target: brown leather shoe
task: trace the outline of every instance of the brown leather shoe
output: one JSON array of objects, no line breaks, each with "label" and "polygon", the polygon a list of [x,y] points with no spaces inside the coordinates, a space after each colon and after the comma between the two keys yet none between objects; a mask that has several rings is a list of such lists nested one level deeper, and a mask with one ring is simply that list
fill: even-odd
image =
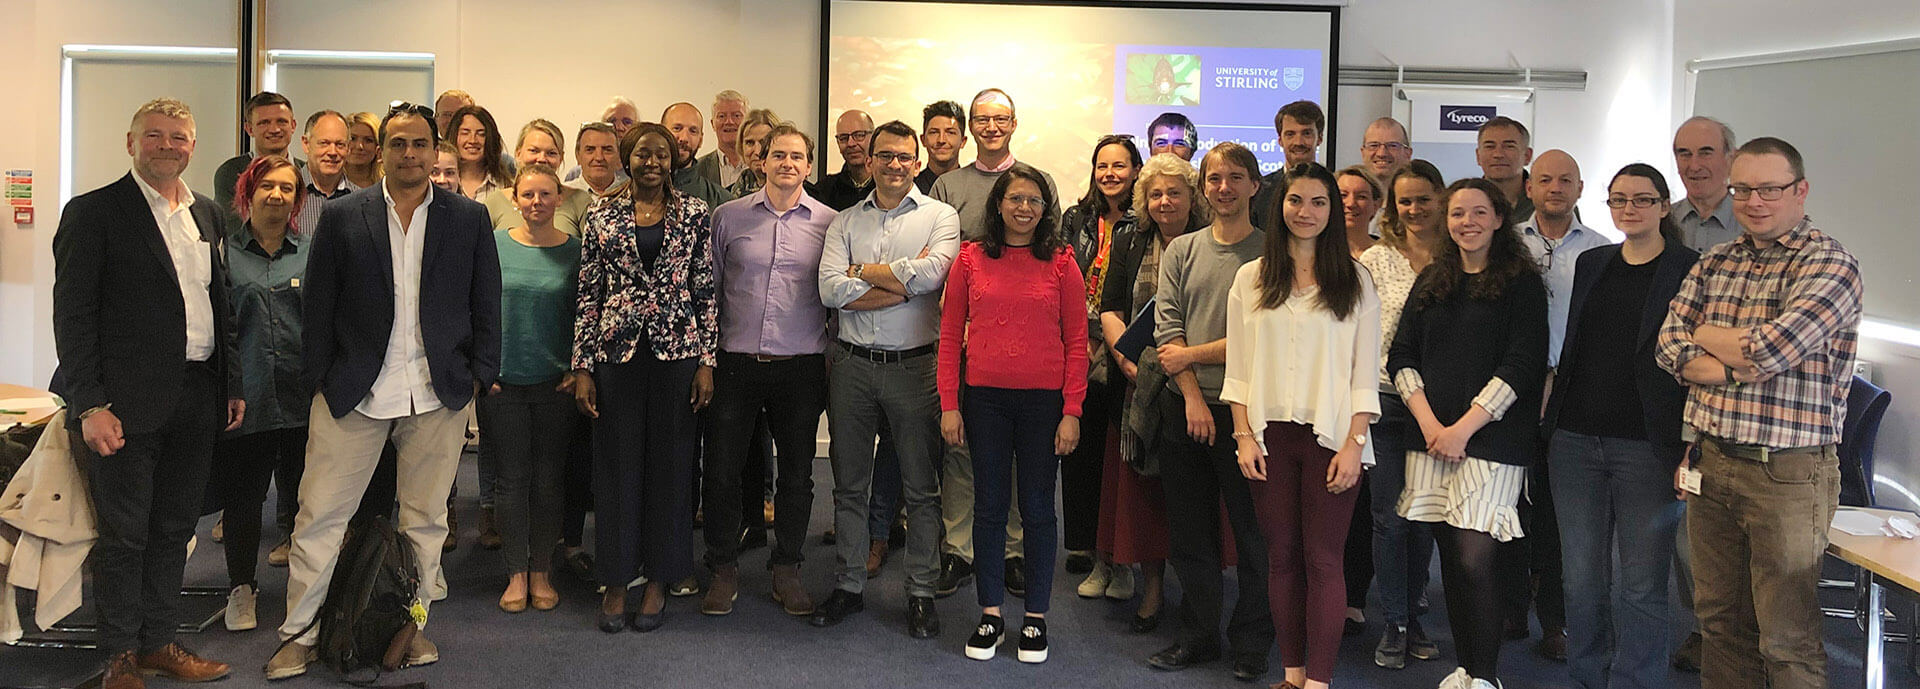
[{"label": "brown leather shoe", "polygon": [[161,676],[180,682],[204,682],[224,678],[231,672],[228,664],[202,658],[188,651],[177,643],[170,643],[160,649],[140,656],[136,663],[143,673]]},{"label": "brown leather shoe", "polygon": [[127,651],[111,657],[107,662],[103,676],[100,682],[100,689],[145,689],[144,681],[133,652]]},{"label": "brown leather shoe", "polygon": [[865,564],[867,578],[873,578],[877,577],[881,568],[884,564],[889,552],[888,543],[885,539],[875,539],[870,542],[869,554]]},{"label": "brown leather shoe", "polygon": [[706,615],[717,616],[730,614],[733,610],[733,605],[738,593],[738,563],[718,566],[713,570],[713,577],[701,604],[701,612]]},{"label": "brown leather shoe", "polygon": [[771,568],[772,584],[772,596],[775,601],[781,603],[788,614],[796,616],[808,616],[814,612],[815,607],[801,583],[798,566],[790,565],[776,565]]}]

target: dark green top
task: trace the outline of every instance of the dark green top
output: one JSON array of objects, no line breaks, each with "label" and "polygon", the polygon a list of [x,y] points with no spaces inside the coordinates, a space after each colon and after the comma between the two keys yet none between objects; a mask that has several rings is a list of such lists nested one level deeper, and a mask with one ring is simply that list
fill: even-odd
[{"label": "dark green top", "polygon": [[236,353],[240,363],[243,398],[247,405],[241,427],[233,434],[240,435],[307,426],[312,394],[303,381],[302,370],[303,305],[302,288],[309,258],[302,241],[289,233],[275,254],[269,256],[243,224],[241,231],[228,237],[227,256],[238,335]]},{"label": "dark green top", "polygon": [[522,244],[505,229],[494,232],[499,258],[502,283],[502,345],[500,383],[517,385],[534,385],[554,380],[569,370],[573,334],[575,297],[582,246],[577,238],[569,237],[564,243],[549,247],[535,247]]}]

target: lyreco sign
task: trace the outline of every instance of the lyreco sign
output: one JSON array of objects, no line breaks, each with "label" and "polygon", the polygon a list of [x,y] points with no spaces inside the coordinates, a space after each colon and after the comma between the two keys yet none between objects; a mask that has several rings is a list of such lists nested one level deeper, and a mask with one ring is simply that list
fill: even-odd
[{"label": "lyreco sign", "polygon": [[1439,110],[1439,129],[1443,131],[1476,131],[1481,126],[1497,116],[1497,108],[1493,106],[1442,105]]}]

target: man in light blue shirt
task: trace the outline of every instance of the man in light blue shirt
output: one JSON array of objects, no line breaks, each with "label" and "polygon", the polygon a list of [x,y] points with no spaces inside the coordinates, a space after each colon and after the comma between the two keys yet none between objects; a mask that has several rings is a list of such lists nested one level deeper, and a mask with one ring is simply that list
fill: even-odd
[{"label": "man in light blue shirt", "polygon": [[1577,162],[1562,150],[1546,151],[1535,159],[1527,187],[1528,197],[1533,201],[1534,213],[1515,227],[1539,266],[1549,292],[1549,366],[1556,366],[1566,329],[1577,257],[1587,249],[1612,243],[1611,239],[1583,225],[1574,214],[1575,204],[1584,188]]},{"label": "man in light blue shirt", "polygon": [[[1550,339],[1548,365],[1556,367],[1566,330],[1577,259],[1585,250],[1612,243],[1611,239],[1583,225],[1575,215],[1575,206],[1584,186],[1576,160],[1557,148],[1535,156],[1525,189],[1534,213],[1516,228],[1541,269],[1548,290]],[[1532,473],[1528,504],[1520,506],[1527,536],[1501,545],[1516,554],[1505,553],[1503,573],[1520,581],[1535,581],[1537,593],[1532,603],[1543,632],[1537,652],[1551,659],[1566,659],[1565,612],[1558,525],[1550,494],[1545,462],[1539,462]],[[1525,624],[1525,586],[1514,588],[1514,596],[1507,601],[1508,622]]]},{"label": "man in light blue shirt", "polygon": [[1687,194],[1685,199],[1674,202],[1671,212],[1687,246],[1703,253],[1713,246],[1736,239],[1743,233],[1734,216],[1732,200],[1728,192],[1728,181],[1735,144],[1734,134],[1730,127],[1710,117],[1696,116],[1685,121],[1677,131],[1673,143],[1675,162]]},{"label": "man in light blue shirt", "polygon": [[942,451],[933,355],[940,328],[940,300],[946,274],[960,247],[960,223],[955,208],[920,193],[914,185],[919,153],[915,131],[896,120],[874,128],[869,141],[869,170],[876,186],[869,196],[839,214],[828,228],[818,274],[822,302],[839,314],[838,342],[830,346],[829,408],[836,530],[841,566],[834,591],[810,619],[815,626],[831,626],[862,609],[869,542],[858,535],[867,533],[876,439],[883,426],[891,431],[901,473],[909,529],[906,546],[909,636],[922,639],[938,637],[939,624],[933,603],[944,527],[939,503]]}]

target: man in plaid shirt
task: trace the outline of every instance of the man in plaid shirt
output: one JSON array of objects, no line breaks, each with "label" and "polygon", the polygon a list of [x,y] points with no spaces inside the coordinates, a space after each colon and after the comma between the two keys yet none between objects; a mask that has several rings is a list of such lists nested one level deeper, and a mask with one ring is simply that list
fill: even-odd
[{"label": "man in plaid shirt", "polygon": [[[1813,227],[1803,210],[1809,189],[1799,151],[1783,140],[1759,137],[1738,148],[1728,185],[1743,235],[1706,251],[1684,282],[1659,333],[1657,361],[1690,388],[1683,419],[1698,437],[1688,456],[1702,476],[1691,498],[1687,526],[1694,550],[1695,606],[1704,638],[1702,689],[1756,686],[1764,676],[1775,687],[1826,687],[1821,611],[1815,594],[1827,528],[1837,504],[1839,476],[1836,446],[1842,430],[1861,313],[1862,284],[1856,260],[1836,240]],[[1677,488],[1688,465],[1676,472]]]}]

